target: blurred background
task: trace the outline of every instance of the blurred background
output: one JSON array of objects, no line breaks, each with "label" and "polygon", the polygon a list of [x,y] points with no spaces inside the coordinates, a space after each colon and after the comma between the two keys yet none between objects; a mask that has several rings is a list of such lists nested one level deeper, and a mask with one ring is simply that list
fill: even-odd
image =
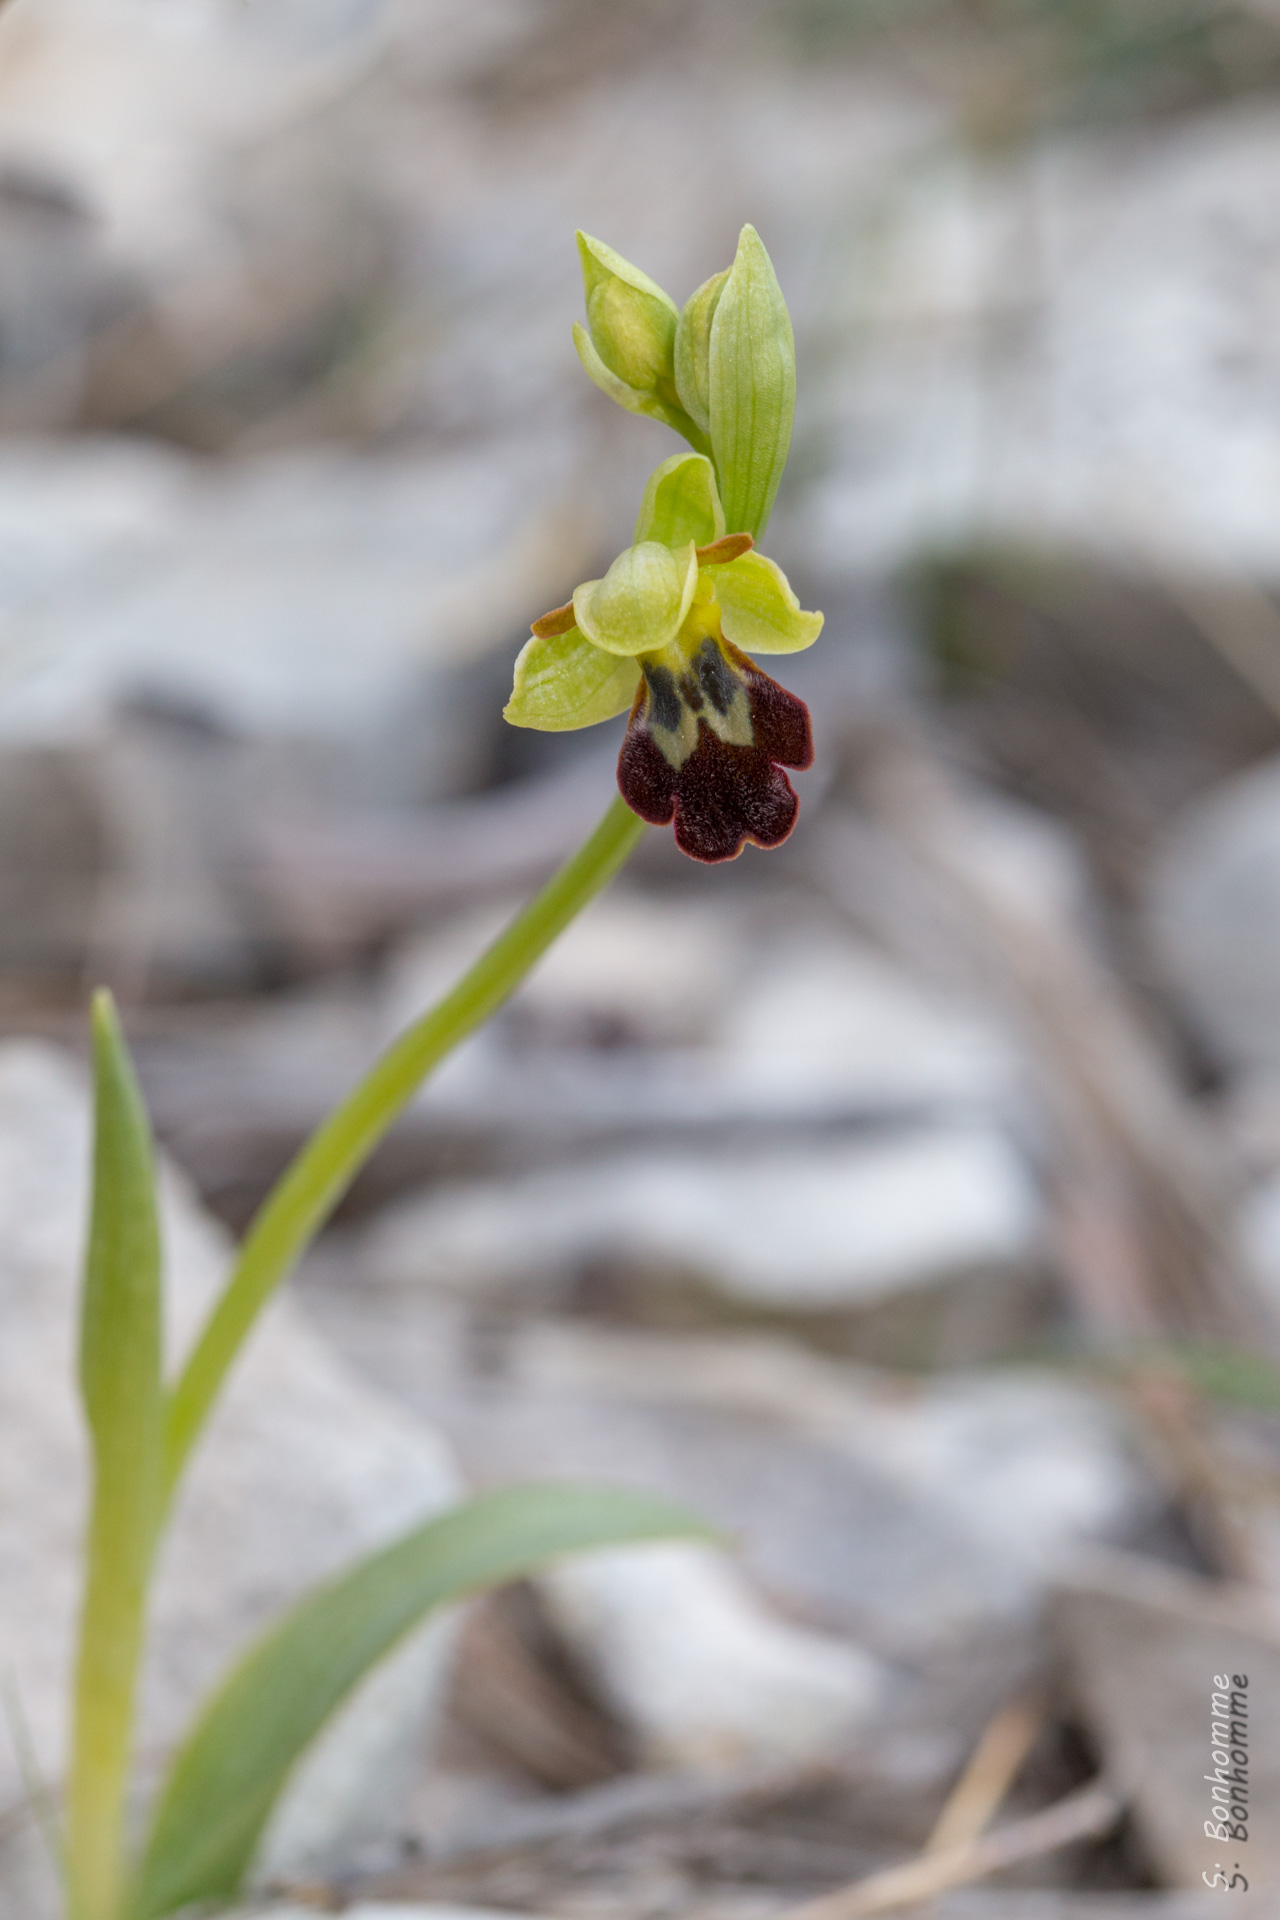
[{"label": "blurred background", "polygon": [[[1023,1920],[1198,1912],[1211,1674],[1280,1670],[1280,628],[1280,5],[1272,0],[8,0],[0,32],[0,1472],[0,1649],[54,1775],[77,1523],[74,1409],[64,1395],[84,1108],[76,1073],[90,985],[116,989],[175,1185],[174,1288],[193,1299],[286,1160],[382,1043],[455,976],[607,803],[622,723],[561,737],[509,730],[499,716],[527,624],[625,545],[645,476],[678,443],[591,388],[569,341],[582,304],[573,228],[604,238],[682,301],[758,226],[796,324],[797,437],[767,546],[827,628],[784,678],[811,702],[819,751],[787,846],[702,870],[657,832],[494,1023],[449,1062],[376,1157],[277,1316],[257,1376],[220,1427],[179,1539],[150,1710],[159,1749],[221,1653],[309,1578],[458,1485],[577,1475],[634,1480],[692,1498],[734,1546],[601,1557],[485,1603],[367,1718],[271,1856],[283,1882],[548,1913],[770,1915],[913,1854],[949,1808],[953,1836],[1054,1805],[1107,1767],[1120,1796],[1069,1842],[917,1911]],[[38,1911],[20,1775],[5,1756],[0,1871],[14,1915]],[[1255,1799],[1280,1786],[1280,1720],[1255,1728]],[[1254,1882],[1280,1885],[1280,1840],[1255,1828],[1243,1854]]]}]

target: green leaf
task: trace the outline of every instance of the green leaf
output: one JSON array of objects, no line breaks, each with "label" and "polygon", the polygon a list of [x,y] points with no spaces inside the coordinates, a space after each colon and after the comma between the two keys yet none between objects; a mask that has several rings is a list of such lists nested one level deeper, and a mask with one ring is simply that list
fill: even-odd
[{"label": "green leaf", "polygon": [[722,631],[729,642],[750,654],[783,654],[803,650],[815,642],[823,626],[823,614],[803,611],[784,574],[773,561],[753,550],[727,565],[706,567],[705,572],[712,578],[721,611]]},{"label": "green leaf", "polygon": [[753,226],[743,227],[736,257],[716,304],[710,330],[709,367],[709,414],[711,443],[729,532],[750,532],[758,542],[766,526],[788,454],[793,425],[795,396],[795,354],[790,319],[769,257]]},{"label": "green leaf", "polygon": [[634,659],[608,653],[588,642],[575,626],[562,634],[531,638],[516,659],[513,693],[503,716],[512,725],[550,731],[574,730],[604,721],[631,707],[640,681],[640,668]]},{"label": "green leaf", "polygon": [[613,562],[603,580],[585,582],[574,591],[573,603],[577,627],[596,646],[621,656],[661,650],[673,641],[689,609],[697,583],[698,567],[692,542],[681,554],[655,541],[647,541],[626,550]]},{"label": "green leaf", "polygon": [[647,484],[634,531],[635,544],[652,541],[674,548],[687,546],[690,541],[697,547],[709,544],[725,533],[725,521],[710,460],[696,453],[675,454],[654,470]]},{"label": "green leaf", "polygon": [[94,1475],[75,1688],[75,1719],[67,1807],[66,1848],[71,1910],[81,1920],[115,1920],[122,1872],[121,1839],[134,1722],[136,1681],[143,1643],[146,1597],[160,1508],[163,1425],[160,1237],[155,1203],[152,1149],[147,1118],[110,995],[99,993],[93,1001],[92,1019],[95,1080],[95,1124],[92,1201],[82,1303],[80,1381],[92,1440]]},{"label": "green leaf", "polygon": [[93,1193],[82,1302],[80,1353],[81,1390],[96,1449],[137,1464],[154,1443],[159,1424],[161,1351],[160,1240],[154,1196],[154,1168],[148,1120],[110,994],[99,992],[92,1005],[95,1102]]},{"label": "green leaf", "polygon": [[295,1763],[348,1693],[430,1610],[478,1589],[514,1579],[567,1552],[675,1536],[706,1538],[709,1531],[686,1512],[652,1496],[628,1490],[561,1486],[513,1488],[485,1496],[426,1523],[309,1595],[244,1657],[208,1703],[171,1769],[154,1818],[128,1920],[158,1920],[190,1902],[228,1900],[239,1891],[275,1801]]}]

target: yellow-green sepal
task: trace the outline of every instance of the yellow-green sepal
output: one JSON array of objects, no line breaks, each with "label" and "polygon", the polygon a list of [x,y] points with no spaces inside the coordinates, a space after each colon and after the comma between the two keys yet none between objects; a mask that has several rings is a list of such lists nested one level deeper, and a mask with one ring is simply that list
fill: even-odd
[{"label": "yellow-green sepal", "polygon": [[512,725],[546,731],[569,731],[603,722],[630,708],[640,682],[640,669],[634,658],[605,652],[590,643],[575,626],[562,634],[531,638],[516,659],[513,692],[503,716]]},{"label": "yellow-green sepal", "polygon": [[709,361],[711,325],[719,298],[730,271],[726,269],[708,279],[696,290],[680,313],[675,336],[674,363],[675,384],[681,404],[695,424],[704,433],[710,432],[710,402]]},{"label": "yellow-green sepal", "polygon": [[729,532],[750,532],[758,542],[766,526],[786,460],[792,433],[795,398],[795,353],[790,319],[771,261],[753,226],[743,227],[735,260],[716,302],[710,327],[708,365],[708,409],[710,440]]},{"label": "yellow-green sepal", "polygon": [[823,626],[823,614],[803,611],[784,574],[774,562],[754,550],[727,565],[706,567],[705,572],[712,579],[720,609],[722,631],[727,641],[749,654],[785,654],[803,650],[815,642]]},{"label": "yellow-green sepal", "polygon": [[656,541],[669,547],[705,546],[725,533],[725,520],[711,463],[704,455],[689,453],[673,455],[654,470],[647,483],[635,528],[634,543]]},{"label": "yellow-green sepal", "polygon": [[577,588],[572,601],[577,626],[590,642],[612,654],[631,655],[663,649],[675,639],[693,598],[699,573],[693,543],[679,551],[650,539],[628,549],[615,560],[602,580],[587,582]]}]

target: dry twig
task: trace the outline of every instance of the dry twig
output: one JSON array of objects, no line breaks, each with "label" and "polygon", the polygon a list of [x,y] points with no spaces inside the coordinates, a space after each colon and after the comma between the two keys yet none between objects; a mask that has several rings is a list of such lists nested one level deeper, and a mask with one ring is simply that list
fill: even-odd
[{"label": "dry twig", "polygon": [[1039,1698],[1020,1698],[1005,1706],[988,1725],[942,1809],[925,1849],[927,1853],[944,1853],[977,1840],[997,1812],[1035,1742],[1044,1721],[1044,1706]]},{"label": "dry twig", "polygon": [[942,1850],[924,1852],[914,1860],[877,1873],[846,1888],[787,1910],[779,1920],[862,1920],[925,1900],[951,1888],[977,1881],[1017,1863],[1045,1855],[1077,1841],[1099,1837],[1113,1828],[1123,1809],[1120,1797],[1099,1779],[1036,1814],[1001,1827],[985,1837]]}]

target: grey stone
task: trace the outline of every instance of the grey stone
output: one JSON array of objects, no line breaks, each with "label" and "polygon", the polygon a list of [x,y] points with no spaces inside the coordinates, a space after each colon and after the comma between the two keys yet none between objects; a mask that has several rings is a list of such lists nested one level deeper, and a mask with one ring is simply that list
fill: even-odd
[{"label": "grey stone", "polygon": [[[247,1639],[319,1579],[458,1496],[460,1478],[446,1445],[436,1434],[356,1380],[283,1298],[268,1308],[194,1462],[161,1563],[139,1738],[143,1754],[162,1754],[177,1741],[193,1708]],[[88,1146],[87,1104],[80,1074],[56,1052],[31,1043],[0,1048],[0,1663],[14,1678],[43,1776],[56,1782],[64,1767],[70,1657],[85,1490],[85,1449],[74,1389],[75,1320]],[[301,1872],[337,1866],[397,1835],[443,1670],[449,1626],[433,1621],[373,1675],[305,1760],[277,1814],[263,1856],[268,1869]],[[163,1185],[171,1348],[175,1353],[190,1337],[226,1270],[227,1242],[171,1171]],[[33,1920],[50,1898],[47,1873],[26,1831],[0,1854],[0,1882],[14,1919]],[[19,1803],[22,1789],[7,1746],[0,1755],[0,1803]]]},{"label": "grey stone", "polygon": [[718,1153],[635,1154],[501,1183],[484,1183],[404,1204],[384,1221],[366,1248],[367,1269],[377,1281],[401,1285],[417,1281],[472,1292],[538,1287],[597,1262],[698,1279],[738,1303],[801,1314],[865,1306],[976,1268],[1006,1268],[1030,1261],[1037,1247],[1038,1205],[1030,1179],[1010,1144],[990,1127],[919,1128],[889,1141]]},{"label": "grey stone", "polygon": [[1002,1636],[1004,1676],[1047,1583],[1092,1540],[1124,1540],[1153,1519],[1161,1503],[1128,1440],[1123,1420],[1105,1398],[1052,1376],[1010,1369],[907,1384],[757,1334],[665,1335],[568,1320],[474,1326],[457,1300],[350,1284],[352,1268],[339,1258],[328,1280],[316,1275],[306,1299],[333,1341],[367,1376],[448,1431],[471,1477],[482,1482],[582,1474],[662,1489],[698,1508],[740,1545],[744,1570],[759,1590],[808,1623],[851,1638],[884,1657],[927,1658],[993,1631]]},{"label": "grey stone", "polygon": [[1271,760],[1226,783],[1189,811],[1175,826],[1152,874],[1148,920],[1154,951],[1168,980],[1179,992],[1201,1035],[1223,1063],[1236,1070],[1273,1071],[1280,1063],[1280,761]]},{"label": "grey stone", "polygon": [[[1231,1875],[1237,1861],[1250,1886],[1234,1892],[1233,1912],[1272,1913],[1280,1859],[1272,1811],[1280,1801],[1280,1742],[1270,1705],[1280,1688],[1280,1615],[1274,1597],[1256,1589],[1225,1587],[1130,1556],[1106,1556],[1077,1571],[1056,1596],[1050,1615],[1069,1667],[1071,1686],[1111,1776],[1131,1798],[1136,1824],[1155,1867],[1169,1885],[1194,1889],[1222,1863]],[[1247,1839],[1213,1837],[1213,1802],[1215,1693],[1231,1693],[1240,1674],[1247,1679]]]},{"label": "grey stone", "polygon": [[151,977],[224,985],[243,981],[272,944],[306,944],[310,922],[351,914],[350,899],[328,900],[325,869],[275,844],[297,822],[341,856],[352,827],[396,841],[434,838],[419,809],[484,784],[499,728],[504,669],[477,663],[539,604],[557,596],[586,536],[557,503],[566,482],[529,443],[380,461],[329,450],[239,461],[215,470],[175,451],[99,438],[56,445],[10,440],[0,451],[0,788],[7,822],[0,848],[0,964],[80,974],[91,952],[95,971],[136,986]]},{"label": "grey stone", "polygon": [[402,745],[422,753],[418,797],[427,797],[434,764],[437,796],[474,775],[469,730],[440,677],[440,668],[472,658],[559,586],[562,569],[575,563],[579,539],[558,504],[568,467],[547,470],[548,451],[530,442],[377,460],[333,449],[243,459],[212,469],[179,452],[101,438],[66,443],[13,442],[0,451],[0,624],[5,636],[3,736],[67,740],[100,726],[120,698],[139,693],[200,714],[233,734],[338,740],[365,754],[367,784],[387,779],[386,750],[427,682],[436,698],[421,708],[428,735]]},{"label": "grey stone", "polygon": [[[931,990],[848,934],[824,911],[767,893],[749,905],[672,900],[628,890],[624,883],[588,906],[497,1020],[455,1054],[420,1096],[420,1111],[473,1123],[536,1110],[540,1127],[564,1127],[571,1115],[592,1130],[811,1123],[848,1119],[1000,1115],[1017,1109],[1023,1084],[1018,1052],[1007,1033],[960,1001]],[[404,945],[390,966],[381,1018],[388,1037],[451,983],[503,925],[507,910],[494,906]]]},{"label": "grey stone", "polygon": [[[845,253],[830,296],[847,300],[863,324],[859,354],[842,356],[824,393],[808,397],[832,447],[829,481],[805,518],[812,547],[855,569],[896,565],[922,547],[994,536],[1152,559],[1162,568],[1270,579],[1280,566],[1275,527],[1258,474],[1275,470],[1276,444],[1265,397],[1276,370],[1276,345],[1211,268],[1228,219],[1244,273],[1267,272],[1277,247],[1269,216],[1280,174],[1280,143],[1266,111],[1241,112],[1236,102],[1135,141],[1132,124],[1090,139],[1048,138],[1012,165],[987,164],[942,141],[896,196],[874,285],[867,286],[855,247]],[[1010,297],[1034,314],[1017,349],[987,355]],[[1028,192],[1035,194],[1037,231],[1049,242],[1051,266],[1023,226]],[[1216,474],[1215,499],[1204,502],[1201,475]],[[840,168],[833,155],[826,184],[834,192]],[[870,433],[876,436],[877,460],[862,458]]]}]

